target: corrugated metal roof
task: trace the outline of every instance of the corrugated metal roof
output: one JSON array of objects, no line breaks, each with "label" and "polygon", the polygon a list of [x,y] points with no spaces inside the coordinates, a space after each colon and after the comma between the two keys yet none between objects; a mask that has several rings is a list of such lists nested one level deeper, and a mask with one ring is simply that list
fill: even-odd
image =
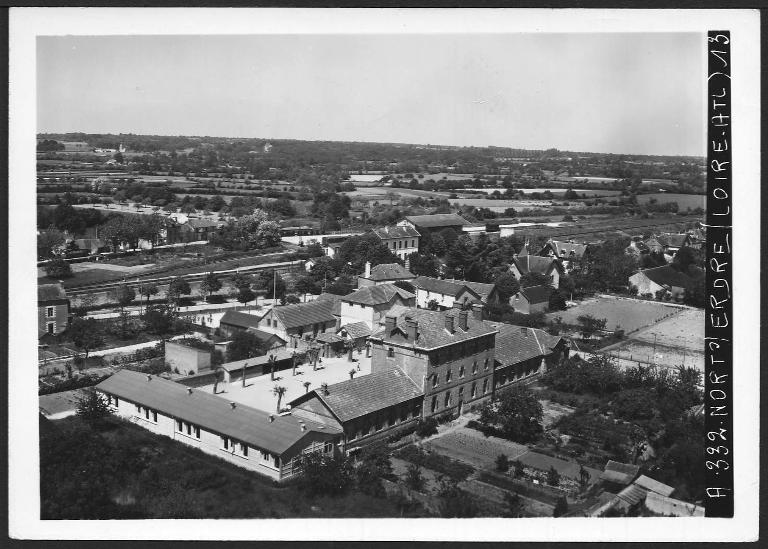
[{"label": "corrugated metal roof", "polygon": [[397,296],[406,301],[415,298],[415,295],[393,284],[382,284],[373,286],[366,286],[355,291],[345,296],[341,297],[341,300],[350,303],[358,303],[373,306],[388,303]]},{"label": "corrugated metal roof", "polygon": [[338,306],[340,297],[332,294],[322,294],[324,295],[313,301],[309,302],[276,307],[272,309],[273,313],[287,329],[310,325],[320,323],[335,322],[334,308]]},{"label": "corrugated metal roof", "polygon": [[423,392],[403,371],[397,368],[385,371],[375,372],[329,386],[327,395],[320,389],[311,392],[296,399],[290,403],[292,407],[310,399],[313,394],[323,402],[340,421],[344,422],[423,396]]},{"label": "corrugated metal roof", "polygon": [[[195,389],[189,392],[187,387],[169,380],[144,374],[127,370],[121,370],[95,386],[100,390],[168,415],[197,425],[204,429],[242,441],[254,447],[280,455],[312,431],[327,433],[337,433],[338,431],[326,426],[306,420],[300,420],[290,415],[276,415],[271,423],[269,413],[240,404],[233,408],[228,401],[221,397]],[[302,431],[301,423],[306,425],[306,431]]]},{"label": "corrugated metal roof", "polygon": [[64,288],[61,284],[42,284],[38,286],[38,302],[47,301],[66,300],[67,298]]}]

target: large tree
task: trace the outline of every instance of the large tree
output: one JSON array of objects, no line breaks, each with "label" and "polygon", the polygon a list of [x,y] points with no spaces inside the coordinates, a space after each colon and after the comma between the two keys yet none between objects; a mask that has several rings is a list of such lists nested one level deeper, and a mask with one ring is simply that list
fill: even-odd
[{"label": "large tree", "polygon": [[101,345],[104,341],[100,327],[95,319],[91,318],[74,317],[67,330],[67,335],[74,345],[78,349],[85,353],[84,360],[87,360],[89,354],[92,349]]},{"label": "large tree", "polygon": [[536,396],[530,389],[524,386],[515,386],[498,394],[497,398],[486,405],[481,409],[480,423],[495,430],[510,439],[523,443],[536,440],[543,431],[542,423],[543,415],[543,408]]},{"label": "large tree", "polygon": [[169,284],[167,292],[167,300],[177,306],[181,296],[191,294],[191,288],[189,283],[186,279],[179,277],[175,277]]},{"label": "large tree", "polygon": [[212,295],[222,289],[222,284],[217,275],[212,271],[207,274],[203,280],[200,285],[200,290],[205,298],[209,300]]},{"label": "large tree", "polygon": [[227,360],[231,362],[259,356],[265,355],[266,351],[263,344],[253,333],[246,331],[238,331],[231,337],[230,342],[227,348]]}]

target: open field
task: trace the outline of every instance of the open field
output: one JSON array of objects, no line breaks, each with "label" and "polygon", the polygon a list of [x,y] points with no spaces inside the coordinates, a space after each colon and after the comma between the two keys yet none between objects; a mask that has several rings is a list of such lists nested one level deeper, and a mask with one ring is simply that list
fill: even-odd
[{"label": "open field", "polygon": [[599,319],[606,318],[606,329],[612,331],[618,328],[622,329],[628,334],[642,328],[659,322],[678,313],[680,309],[669,304],[608,296],[601,296],[584,300],[576,306],[563,311],[552,312],[546,315],[548,320],[552,320],[556,317],[560,316],[565,324],[578,325],[577,317],[581,315],[591,315]]},{"label": "open field", "polygon": [[646,203],[653,199],[660,203],[676,202],[680,210],[685,210],[690,207],[692,209],[699,208],[706,209],[706,195],[686,194],[662,193],[640,194],[637,197],[639,203]]},{"label": "open field", "polygon": [[437,452],[453,459],[464,462],[477,468],[488,469],[494,468],[497,456],[503,453],[512,461],[528,451],[527,446],[495,437],[486,437],[478,431],[465,427],[461,427],[445,434],[434,437],[424,444],[425,448],[433,449]]},{"label": "open field", "polygon": [[[604,190],[588,189],[572,189],[578,193],[580,199],[584,194],[588,197],[604,196],[616,196],[621,194],[621,191],[608,189]],[[557,197],[562,198],[567,189],[563,188],[549,188],[544,187],[540,188],[519,188],[526,194],[537,192],[542,193],[548,191]],[[501,193],[505,193],[507,189],[499,186],[494,188],[466,188],[457,192],[463,193],[468,192],[479,192],[492,193],[497,190]]]}]

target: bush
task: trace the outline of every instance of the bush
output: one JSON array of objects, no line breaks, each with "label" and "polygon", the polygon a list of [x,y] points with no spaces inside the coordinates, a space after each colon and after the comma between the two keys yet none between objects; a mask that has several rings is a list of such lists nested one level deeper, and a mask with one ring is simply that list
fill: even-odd
[{"label": "bush", "polygon": [[424,438],[432,435],[437,434],[437,428],[438,422],[432,417],[430,417],[425,420],[420,420],[416,428],[416,433],[419,437]]},{"label": "bush", "polygon": [[565,496],[561,496],[557,501],[554,508],[553,513],[553,517],[558,517],[562,516],[568,512],[568,504]]},{"label": "bush", "polygon": [[509,470],[509,460],[506,455],[502,453],[502,454],[498,455],[495,462],[496,466],[496,470],[500,472],[505,472]]}]

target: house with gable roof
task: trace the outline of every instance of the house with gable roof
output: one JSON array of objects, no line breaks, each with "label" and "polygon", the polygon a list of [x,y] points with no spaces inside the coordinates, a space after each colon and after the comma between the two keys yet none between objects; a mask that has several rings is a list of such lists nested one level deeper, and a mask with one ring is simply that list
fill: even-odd
[{"label": "house with gable roof", "polygon": [[366,286],[345,296],[340,297],[340,318],[341,326],[359,322],[363,322],[371,329],[378,325],[381,319],[395,306],[415,307],[416,296],[412,293],[405,290],[393,284],[382,284],[373,286]]},{"label": "house with gable roof", "polygon": [[416,306],[420,308],[429,308],[429,304],[433,301],[437,303],[438,309],[452,309],[456,303],[466,305],[482,302],[482,297],[478,292],[468,286],[465,281],[446,280],[423,276],[419,276],[410,282],[416,290]]},{"label": "house with gable roof", "polygon": [[358,288],[382,284],[391,284],[399,281],[408,282],[417,277],[407,269],[398,263],[393,263],[381,264],[371,267],[370,262],[366,262],[364,274],[358,277]]},{"label": "house with gable roof", "polygon": [[38,285],[38,337],[42,337],[48,334],[52,335],[56,335],[65,331],[69,325],[70,303],[62,284],[42,284]]},{"label": "house with gable roof", "polygon": [[340,296],[326,293],[320,295],[317,299],[308,302],[274,307],[270,309],[260,318],[256,328],[276,334],[286,341],[292,341],[293,339],[316,338],[319,334],[335,332],[340,318]]},{"label": "house with gable roof", "polygon": [[404,260],[409,254],[418,252],[420,234],[413,225],[395,225],[382,227],[373,229],[372,231],[390,251],[400,259]]},{"label": "house with gable roof", "polygon": [[528,253],[527,246],[523,246],[521,252],[515,257],[513,257],[510,267],[510,271],[518,281],[526,274],[531,273],[538,273],[548,278],[551,286],[555,288],[559,288],[560,277],[566,274],[560,261],[552,257],[544,257],[531,255]]},{"label": "house with gable roof", "polygon": [[547,312],[549,308],[550,297],[555,290],[552,286],[545,284],[520,288],[519,292],[511,298],[510,304],[516,312],[528,315],[533,314]]}]

